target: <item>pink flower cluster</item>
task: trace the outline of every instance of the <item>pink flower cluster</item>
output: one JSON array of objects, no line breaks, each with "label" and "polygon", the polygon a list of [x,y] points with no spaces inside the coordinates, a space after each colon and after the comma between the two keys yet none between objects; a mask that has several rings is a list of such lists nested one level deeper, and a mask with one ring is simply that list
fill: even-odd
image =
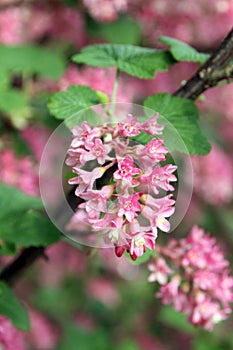
[{"label": "pink flower cluster", "polygon": [[[233,302],[233,277],[229,276],[229,263],[225,259],[216,242],[215,238],[210,237],[204,230],[196,226],[194,226],[187,238],[184,238],[177,241],[173,239],[169,241],[168,245],[164,247],[157,246],[157,257],[149,266],[150,273],[149,280],[151,282],[157,281],[161,286],[159,291],[156,295],[161,298],[164,304],[172,303],[177,311],[182,312],[188,315],[188,321],[197,326],[201,326],[207,330],[212,330],[216,323],[227,318],[227,315],[231,312],[230,303]],[[167,265],[166,258],[172,265]]]},{"label": "pink flower cluster", "polygon": [[0,316],[0,348],[6,350],[25,350],[26,346],[24,341],[24,337],[23,333],[15,329],[11,323],[8,319],[2,316]]},{"label": "pink flower cluster", "polygon": [[[171,194],[158,198],[161,189],[168,191],[175,190],[171,183],[176,180],[175,172],[176,166],[169,164],[163,166],[159,163],[164,161],[168,150],[163,144],[163,140],[156,135],[161,135],[163,127],[157,123],[157,115],[140,124],[137,117],[128,115],[126,120],[113,126],[92,127],[87,122],[83,122],[81,126],[72,127],[73,139],[68,154],[67,165],[72,166],[72,170],[77,176],[69,180],[69,183],[77,186],[75,194],[83,200],[68,225],[68,229],[80,229],[80,223],[84,223],[92,227],[92,231],[104,234],[107,240],[114,244],[116,255],[121,257],[126,249],[134,260],[145,252],[146,248],[154,249],[158,228],[163,231],[168,232],[170,228],[168,219],[174,212],[174,201]],[[140,134],[140,131],[156,137],[144,146],[133,141],[132,138]]]},{"label": "pink flower cluster", "polygon": [[85,44],[86,38],[84,20],[82,13],[76,9],[64,6],[55,2],[52,4],[34,4],[30,6],[13,6],[0,11],[0,42],[9,45],[16,45],[37,40],[49,35],[52,38],[58,38],[63,41],[68,42],[80,47]]},{"label": "pink flower cluster", "polygon": [[[232,26],[233,5],[231,0],[214,0],[210,1],[196,0],[192,0],[188,2],[185,0],[181,0],[177,2],[170,0],[151,0],[145,1],[141,0],[133,1],[128,0],[128,12],[141,23],[144,32],[150,42],[156,42],[159,36],[164,35],[173,37],[199,47],[210,47],[214,45],[225,36]],[[216,31],[211,30],[217,24]]]}]

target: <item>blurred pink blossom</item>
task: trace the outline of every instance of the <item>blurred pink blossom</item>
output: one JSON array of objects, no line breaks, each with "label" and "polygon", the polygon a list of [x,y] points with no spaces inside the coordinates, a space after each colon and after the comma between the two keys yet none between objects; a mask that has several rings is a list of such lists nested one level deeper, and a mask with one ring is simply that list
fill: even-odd
[{"label": "blurred pink blossom", "polygon": [[37,161],[40,161],[44,148],[49,137],[51,132],[46,128],[42,126],[36,125],[32,126],[29,126],[20,132],[22,137],[29,146],[31,149]]},{"label": "blurred pink blossom", "polygon": [[112,282],[106,279],[102,278],[96,278],[88,280],[86,287],[87,295],[88,293],[89,297],[94,298],[100,301],[110,307],[114,307],[118,305],[120,301],[120,297],[118,292],[117,289]]},{"label": "blurred pink blossom", "polygon": [[27,10],[20,8],[16,7],[13,7],[0,11],[0,43],[10,45],[16,45],[21,43],[22,41],[25,19],[27,15]]},{"label": "blurred pink blossom", "polygon": [[[104,68],[89,67],[79,68],[74,65],[70,65],[58,84],[58,89],[65,90],[71,85],[85,85],[91,87],[92,89],[100,91],[104,93],[110,98],[112,93],[113,86],[115,78],[115,68]],[[130,79],[123,77],[120,79],[119,86],[116,98],[117,102],[131,102],[133,99],[138,88],[133,88],[133,84],[130,83]]]},{"label": "blurred pink blossom", "polygon": [[223,118],[229,120],[232,124],[233,122],[233,113],[232,94],[233,84],[226,84],[226,85],[215,87],[205,92],[205,100],[201,103],[199,103],[200,108],[205,112],[206,111],[210,111],[214,114],[220,116],[221,120]]},{"label": "blurred pink blossom", "polygon": [[40,275],[42,282],[46,285],[55,285],[59,283],[63,279],[65,275],[70,274],[74,276],[78,276],[84,272],[86,268],[87,264],[87,255],[80,250],[64,242],[60,242],[50,247],[46,250],[46,254],[48,257],[48,261],[40,261],[41,271]]},{"label": "blurred pink blossom", "polygon": [[[203,47],[210,47],[214,45],[225,36],[232,26],[233,10],[233,5],[231,0],[212,0],[214,1],[193,0],[189,1],[181,0],[177,2],[170,0],[165,1],[161,0],[156,1],[150,0],[146,2],[142,0],[132,1],[129,0],[129,13],[141,23],[145,35],[150,43],[154,43],[157,41],[158,37],[164,35],[173,37],[193,45]],[[211,29],[215,27],[215,32]]]},{"label": "blurred pink blossom", "polygon": [[38,175],[36,171],[35,167],[29,157],[17,158],[12,150],[8,149],[9,150],[3,150],[0,154],[0,181],[8,185],[15,186],[17,187],[26,193],[30,195],[39,196],[39,188]]},{"label": "blurred pink blossom", "polygon": [[[156,281],[161,285],[156,297],[162,298],[164,304],[172,303],[175,309],[180,312],[187,314],[189,322],[197,326],[199,325],[208,330],[212,330],[216,324],[222,320],[226,319],[231,311],[230,305],[233,301],[233,277],[229,275],[229,262],[226,260],[215,239],[208,234],[201,228],[194,226],[188,236],[179,240],[171,239],[166,246],[162,247],[157,245],[157,256],[149,266],[151,273],[149,277],[150,282]],[[167,265],[167,261],[172,268],[172,271]]]},{"label": "blurred pink blossom", "polygon": [[33,347],[33,349],[37,350],[50,350],[54,349],[58,339],[58,334],[59,336],[58,330],[54,324],[44,315],[42,314],[37,311],[31,309],[29,312],[31,328],[29,333],[27,333],[27,338],[29,342]]},{"label": "blurred pink blossom", "polygon": [[26,350],[26,347],[23,332],[18,330],[14,328],[10,321],[6,318],[2,316],[0,316],[0,347],[4,350]]},{"label": "blurred pink blossom", "polygon": [[194,173],[194,188],[197,194],[204,198],[208,202],[214,205],[220,205],[228,202],[232,198],[233,192],[233,169],[232,162],[228,155],[217,145],[213,144],[211,152],[207,155],[202,157],[192,156],[192,162]]},{"label": "blurred pink blossom", "polygon": [[82,47],[86,41],[86,37],[84,21],[82,13],[75,9],[57,3],[51,4],[36,4],[36,3],[30,6],[10,7],[1,11],[0,12],[0,42],[10,45],[20,44],[30,42],[41,39],[46,36],[68,42],[78,47]]},{"label": "blurred pink blossom", "polygon": [[94,0],[83,0],[84,5],[85,5],[92,17],[94,17],[97,21],[104,22],[113,21],[117,19],[118,15],[118,13],[127,11],[127,6],[128,0],[98,0],[100,1]]}]

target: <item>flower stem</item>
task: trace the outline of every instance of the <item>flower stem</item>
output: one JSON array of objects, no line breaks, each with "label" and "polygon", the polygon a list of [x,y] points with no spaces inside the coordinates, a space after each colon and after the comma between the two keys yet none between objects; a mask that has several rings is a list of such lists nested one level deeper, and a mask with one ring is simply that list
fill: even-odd
[{"label": "flower stem", "polygon": [[115,78],[115,79],[114,83],[113,88],[111,99],[111,106],[110,113],[112,117],[114,114],[115,105],[117,93],[118,84],[119,82],[120,71],[117,67]]}]

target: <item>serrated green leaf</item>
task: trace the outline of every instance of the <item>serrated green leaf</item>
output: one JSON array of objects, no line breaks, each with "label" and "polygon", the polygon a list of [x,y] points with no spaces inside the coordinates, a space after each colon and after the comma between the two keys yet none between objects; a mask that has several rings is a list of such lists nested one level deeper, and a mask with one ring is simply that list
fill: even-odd
[{"label": "serrated green leaf", "polygon": [[31,75],[35,73],[39,75],[39,76],[48,77],[52,79],[57,79],[61,76],[64,71],[65,67],[65,61],[61,55],[57,53],[41,47],[37,45],[24,45],[15,47],[11,46],[0,45],[0,66],[2,70],[8,71],[11,73],[22,73],[26,74]]},{"label": "serrated green leaf", "polygon": [[[145,100],[144,105],[149,108],[152,109],[160,114],[158,121],[160,124],[164,125],[163,137],[166,145],[170,151],[176,150],[185,153],[200,155],[204,155],[210,152],[211,147],[205,136],[203,135],[198,123],[199,113],[197,108],[194,103],[190,100],[173,96],[165,93],[150,96]],[[179,137],[181,137],[185,145],[185,147],[180,141]],[[171,128],[171,124],[175,129]]]},{"label": "serrated green leaf", "polygon": [[82,110],[97,104],[100,103],[100,99],[96,91],[88,87],[80,85],[73,85],[68,87],[67,91],[57,93],[52,96],[48,105],[49,110],[51,114],[55,116],[56,118],[64,120],[68,118],[73,116]]},{"label": "serrated green leaf", "polygon": [[89,34],[93,37],[101,37],[110,42],[116,44],[127,44],[136,45],[140,42],[142,34],[141,28],[137,22],[130,18],[122,14],[116,21],[108,23],[103,23],[97,22],[90,18],[88,18],[87,23],[87,29]]},{"label": "serrated green leaf", "polygon": [[80,53],[73,56],[72,60],[77,63],[84,63],[88,65],[102,67],[107,67],[114,66],[130,75],[140,78],[150,79],[154,77],[156,72],[160,71],[164,71],[175,62],[172,57],[167,51],[158,50],[130,45],[110,44],[99,44],[88,46],[82,49]]},{"label": "serrated green leaf", "polygon": [[42,201],[38,198],[27,195],[15,188],[1,184],[0,185],[0,238],[4,241],[25,247],[34,246],[47,246],[58,241],[61,237],[60,233],[47,217],[42,212],[38,211],[43,208]]},{"label": "serrated green leaf", "polygon": [[21,304],[8,286],[4,283],[0,281],[0,314],[5,316],[10,319],[14,326],[22,330],[29,330],[30,326],[28,314],[26,310]]},{"label": "serrated green leaf", "polygon": [[159,38],[159,41],[170,47],[170,51],[174,58],[178,61],[182,61],[195,62],[203,64],[209,57],[209,55],[205,53],[201,53],[197,51],[197,50],[185,43],[176,39],[170,37],[164,36],[163,36]]}]

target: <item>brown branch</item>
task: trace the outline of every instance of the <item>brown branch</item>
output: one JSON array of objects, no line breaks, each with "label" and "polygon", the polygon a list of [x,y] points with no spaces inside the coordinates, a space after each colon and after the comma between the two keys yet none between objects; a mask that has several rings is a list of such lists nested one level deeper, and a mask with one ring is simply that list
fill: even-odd
[{"label": "brown branch", "polygon": [[216,86],[219,81],[232,78],[233,69],[231,61],[233,60],[233,29],[232,29],[217,49],[197,72],[181,87],[172,95],[176,96],[186,98],[194,100],[201,94],[206,90],[214,86]]},{"label": "brown branch", "polygon": [[45,248],[43,247],[31,247],[24,249],[17,258],[3,269],[0,274],[0,280],[4,281],[10,285],[14,284],[18,277],[20,277],[23,272],[29,267],[39,258],[44,256],[45,258]]}]

